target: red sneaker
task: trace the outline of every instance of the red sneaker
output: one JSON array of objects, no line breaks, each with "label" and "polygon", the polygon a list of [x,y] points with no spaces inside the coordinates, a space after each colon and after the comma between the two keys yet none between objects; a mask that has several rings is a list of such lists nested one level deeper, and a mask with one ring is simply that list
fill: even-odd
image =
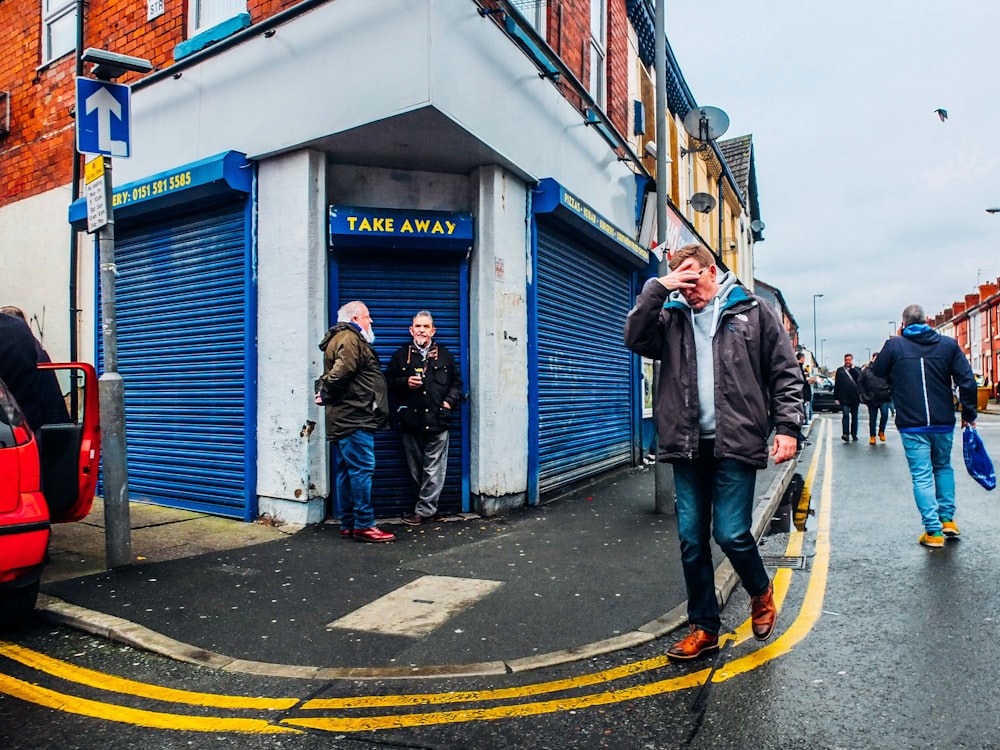
[{"label": "red sneaker", "polygon": [[339,533],[342,539],[349,539],[353,538],[353,529],[341,528]]},{"label": "red sneaker", "polygon": [[364,529],[354,529],[353,536],[355,541],[366,542],[392,542],[395,538],[395,534],[382,531],[376,526]]}]

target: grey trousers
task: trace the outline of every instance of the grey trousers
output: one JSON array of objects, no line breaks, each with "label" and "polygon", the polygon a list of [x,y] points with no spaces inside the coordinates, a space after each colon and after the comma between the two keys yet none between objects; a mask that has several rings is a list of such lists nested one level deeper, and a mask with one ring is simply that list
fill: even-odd
[{"label": "grey trousers", "polygon": [[437,514],[438,501],[444,486],[447,468],[449,441],[449,431],[439,433],[421,434],[402,432],[403,448],[410,474],[414,484],[418,489],[418,499],[415,509],[416,514],[426,518]]}]

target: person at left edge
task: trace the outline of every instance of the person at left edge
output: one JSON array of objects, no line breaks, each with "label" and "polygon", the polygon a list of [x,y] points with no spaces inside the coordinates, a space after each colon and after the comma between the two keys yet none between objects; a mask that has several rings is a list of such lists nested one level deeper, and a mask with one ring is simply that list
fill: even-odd
[{"label": "person at left edge", "polygon": [[30,426],[41,446],[41,429],[44,424],[66,423],[71,420],[55,373],[50,370],[38,369],[38,363],[50,361],[24,319],[7,313],[0,313],[0,375],[21,407]]},{"label": "person at left edge", "polygon": [[439,519],[438,502],[445,483],[449,445],[449,424],[453,410],[460,403],[462,395],[462,380],[453,356],[445,346],[434,339],[436,332],[431,312],[422,310],[413,317],[409,331],[413,341],[400,347],[391,357],[386,370],[388,385],[398,407],[396,413],[409,472],[419,495],[414,512],[401,518],[404,524],[414,526]]},{"label": "person at left edge", "polygon": [[318,382],[317,400],[325,404],[327,439],[337,443],[338,455],[336,485],[341,508],[341,536],[363,542],[392,542],[396,536],[376,527],[371,497],[371,490],[375,464],[374,435],[388,425],[388,397],[386,383],[377,354],[372,345],[375,339],[370,312],[364,303],[356,300],[347,303],[338,310],[338,323],[329,329],[319,345],[324,354],[324,372]]},{"label": "person at left edge", "polygon": [[679,248],[669,262],[669,274],[647,280],[625,322],[625,343],[633,352],[661,362],[654,412],[659,440],[659,460],[672,463],[682,566],[688,597],[688,635],[668,649],[670,659],[688,660],[718,649],[721,624],[710,541],[713,537],[728,558],[751,599],[751,624],[754,637],[763,641],[772,635],[777,615],[772,586],[751,530],[757,471],[768,466],[768,438],[773,423],[776,432],[770,454],[777,464],[794,458],[803,419],[802,373],[795,360],[789,336],[777,314],[740,284],[733,273],[719,271],[709,250],[696,244]]}]

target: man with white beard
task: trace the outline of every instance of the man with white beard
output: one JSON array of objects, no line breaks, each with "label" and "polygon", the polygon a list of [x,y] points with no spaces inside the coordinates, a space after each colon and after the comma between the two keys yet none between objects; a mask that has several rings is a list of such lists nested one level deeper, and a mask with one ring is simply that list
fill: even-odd
[{"label": "man with white beard", "polygon": [[371,501],[371,488],[375,465],[374,433],[388,424],[388,403],[387,386],[377,354],[372,345],[375,339],[370,312],[363,302],[355,300],[347,303],[338,310],[338,323],[328,331],[319,345],[324,354],[324,373],[317,383],[317,402],[325,405],[327,439],[335,442],[338,449],[337,474],[337,492],[340,505],[341,537],[363,542],[391,542],[396,535],[381,530],[375,525],[374,512]]}]

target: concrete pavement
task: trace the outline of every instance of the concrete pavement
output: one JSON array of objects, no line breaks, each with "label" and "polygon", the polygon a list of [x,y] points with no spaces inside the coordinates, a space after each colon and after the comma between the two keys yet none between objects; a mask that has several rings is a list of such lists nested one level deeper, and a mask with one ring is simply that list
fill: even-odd
[{"label": "concrete pavement", "polygon": [[[337,525],[294,528],[253,524],[153,506],[131,505],[134,565],[105,571],[103,516],[99,504],[84,522],[54,526],[50,563],[44,578],[37,613],[43,618],[184,661],[230,671],[313,679],[421,677],[503,674],[559,664],[642,644],[668,634],[685,623],[686,609],[674,515],[654,513],[654,480],[651,466],[618,471],[570,491],[551,502],[495,518],[464,515],[415,528],[396,523],[381,524],[399,535],[394,543],[371,545],[340,539]],[[753,532],[761,538],[797,468],[794,461],[759,472]],[[717,549],[716,585],[725,600],[738,580]]]}]

